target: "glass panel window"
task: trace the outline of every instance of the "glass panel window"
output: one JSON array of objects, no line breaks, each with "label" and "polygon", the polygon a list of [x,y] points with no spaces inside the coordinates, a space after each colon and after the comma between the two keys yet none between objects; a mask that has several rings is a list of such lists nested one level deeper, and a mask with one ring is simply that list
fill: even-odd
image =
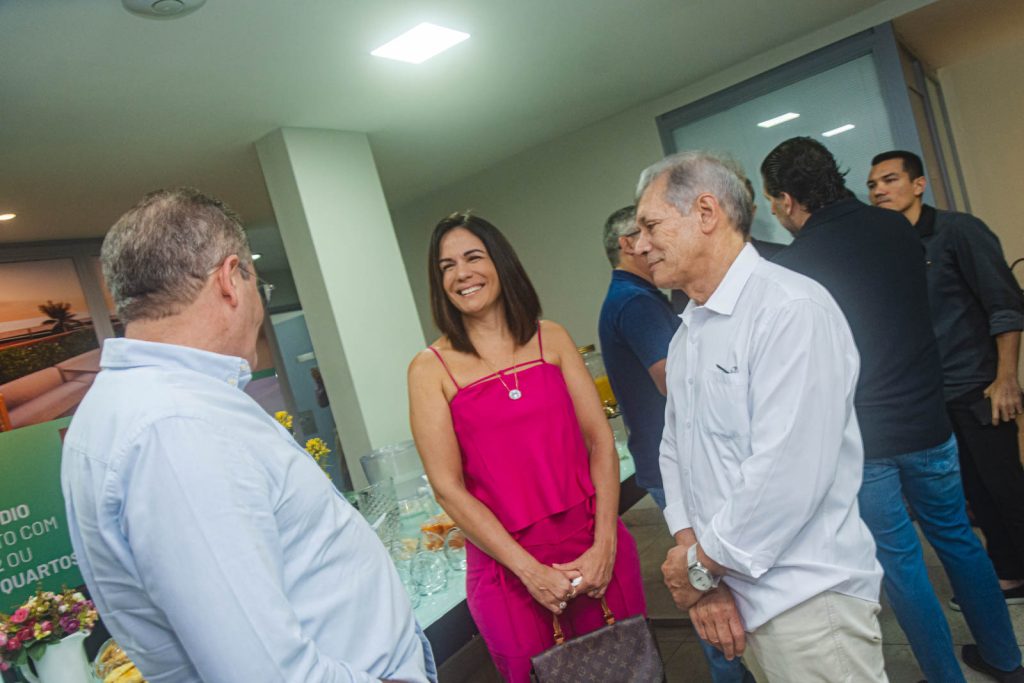
[{"label": "glass panel window", "polygon": [[671,132],[676,150],[705,149],[728,153],[741,163],[754,185],[757,205],[752,232],[756,238],[787,244],[792,239],[772,216],[769,205],[763,197],[759,168],[764,157],[779,143],[794,136],[809,136],[820,140],[834,153],[842,170],[848,170],[847,182],[850,189],[863,201],[867,201],[865,184],[873,154],[893,148],[893,137],[873,57],[866,55],[722,111],[677,127]]}]

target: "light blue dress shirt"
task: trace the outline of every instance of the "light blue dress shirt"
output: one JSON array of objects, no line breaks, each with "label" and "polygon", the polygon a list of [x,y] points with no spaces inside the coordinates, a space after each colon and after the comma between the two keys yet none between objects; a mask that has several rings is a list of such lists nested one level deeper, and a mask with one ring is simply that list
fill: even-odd
[{"label": "light blue dress shirt", "polygon": [[179,346],[114,338],[105,342],[99,375],[74,417],[64,443],[62,482],[72,540],[81,570],[105,624],[150,682],[361,682],[388,679],[418,683],[437,680],[430,648],[414,618],[408,597],[382,544],[359,514],[340,496],[315,462],[276,421],[241,390],[252,376],[245,360]]}]

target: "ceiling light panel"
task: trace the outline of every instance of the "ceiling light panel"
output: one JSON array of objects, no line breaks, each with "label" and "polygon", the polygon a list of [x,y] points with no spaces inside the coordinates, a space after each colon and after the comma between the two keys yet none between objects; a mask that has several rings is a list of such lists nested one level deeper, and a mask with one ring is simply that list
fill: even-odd
[{"label": "ceiling light panel", "polygon": [[792,112],[789,112],[761,122],[757,124],[760,127],[765,128],[769,128],[794,119],[799,118],[800,114]]},{"label": "ceiling light panel", "polygon": [[15,213],[4,213],[0,214],[0,221],[8,221],[13,219],[17,216],[16,215]]},{"label": "ceiling light panel", "polygon": [[822,133],[823,137],[830,137],[846,132],[855,128],[854,124],[846,124]]},{"label": "ceiling light panel", "polygon": [[373,56],[397,60],[415,64],[419,64],[469,38],[470,34],[427,23],[422,23],[412,29],[372,51]]}]

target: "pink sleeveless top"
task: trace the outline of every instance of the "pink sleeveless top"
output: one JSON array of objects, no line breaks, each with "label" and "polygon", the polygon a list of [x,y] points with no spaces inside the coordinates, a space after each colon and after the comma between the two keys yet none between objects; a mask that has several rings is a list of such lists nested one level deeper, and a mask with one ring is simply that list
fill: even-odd
[{"label": "pink sleeveless top", "polygon": [[573,507],[595,495],[589,467],[589,456],[561,370],[543,360],[543,348],[538,325],[539,360],[520,363],[499,373],[510,389],[515,387],[516,373],[511,371],[518,367],[520,400],[509,399],[509,392],[494,373],[465,386],[459,386],[440,354],[434,347],[430,347],[458,388],[450,404],[453,426],[460,446],[466,488],[492,511],[509,532],[519,531],[540,520]]}]

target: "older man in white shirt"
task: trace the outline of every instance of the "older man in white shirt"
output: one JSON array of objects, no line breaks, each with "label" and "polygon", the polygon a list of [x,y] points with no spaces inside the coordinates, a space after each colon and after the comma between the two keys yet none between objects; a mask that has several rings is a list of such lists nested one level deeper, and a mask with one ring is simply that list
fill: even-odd
[{"label": "older man in white shirt", "polygon": [[678,608],[688,610],[699,634],[732,657],[748,651],[768,681],[886,681],[877,616],[881,571],[870,532],[860,518],[856,497],[862,478],[863,449],[853,401],[860,360],[848,324],[828,291],[810,279],[765,261],[747,241],[753,205],[734,164],[704,152],[675,154],[645,170],[640,180],[637,219],[641,232],[634,249],[646,256],[658,287],[683,289],[691,298],[669,350],[666,422],[660,457],[667,502],[665,517],[677,541],[662,569]]}]

